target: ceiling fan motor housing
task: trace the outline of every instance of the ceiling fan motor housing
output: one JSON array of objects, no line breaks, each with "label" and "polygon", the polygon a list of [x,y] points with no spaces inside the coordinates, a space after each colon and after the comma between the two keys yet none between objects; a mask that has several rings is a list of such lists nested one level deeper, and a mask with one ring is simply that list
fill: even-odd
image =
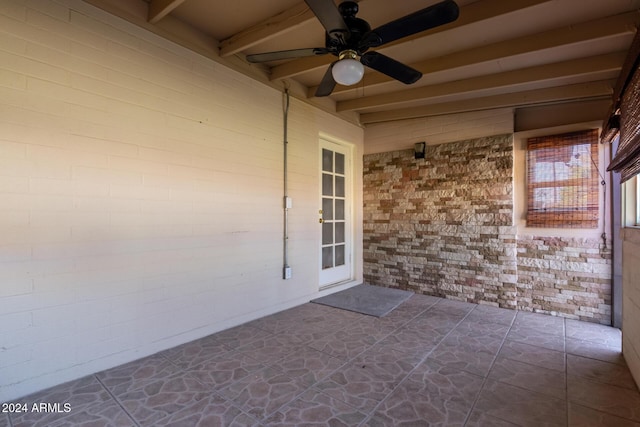
[{"label": "ceiling fan motor housing", "polygon": [[[337,57],[343,50],[352,50],[361,55],[367,51],[369,47],[361,43],[363,36],[371,31],[371,27],[366,21],[355,16],[359,10],[358,3],[351,1],[346,1],[340,4],[339,9],[345,23],[349,30],[346,34],[341,30],[326,32],[326,47]],[[344,35],[341,37],[335,37],[337,32],[341,32]]]}]

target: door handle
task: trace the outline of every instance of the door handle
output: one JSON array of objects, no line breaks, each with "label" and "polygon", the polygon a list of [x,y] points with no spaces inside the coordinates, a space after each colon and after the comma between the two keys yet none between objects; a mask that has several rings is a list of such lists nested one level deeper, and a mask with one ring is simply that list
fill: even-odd
[{"label": "door handle", "polygon": [[321,217],[319,220],[319,223],[323,223],[323,219]]}]

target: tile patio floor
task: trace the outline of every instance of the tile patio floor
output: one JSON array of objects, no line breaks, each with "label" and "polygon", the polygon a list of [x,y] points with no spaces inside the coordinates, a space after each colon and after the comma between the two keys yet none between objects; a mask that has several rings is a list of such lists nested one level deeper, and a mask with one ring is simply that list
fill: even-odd
[{"label": "tile patio floor", "polygon": [[67,414],[0,414],[0,427],[107,426],[394,426],[453,425],[462,426],[640,426],[640,395],[620,354],[620,333],[617,329],[556,317],[520,312],[415,295],[385,318],[376,318],[310,303],[200,339],[149,357],[31,395],[20,402],[69,402],[72,410]]}]

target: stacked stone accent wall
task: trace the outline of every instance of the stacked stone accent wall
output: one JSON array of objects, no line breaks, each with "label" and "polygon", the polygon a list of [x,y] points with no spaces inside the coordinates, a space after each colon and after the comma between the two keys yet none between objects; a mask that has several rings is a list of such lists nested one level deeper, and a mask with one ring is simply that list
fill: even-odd
[{"label": "stacked stone accent wall", "polygon": [[611,301],[610,283],[611,265],[610,252],[601,250],[600,242],[594,239],[552,238],[517,236],[513,220],[513,136],[509,134],[426,147],[426,158],[415,160],[412,149],[364,155],[364,280],[369,284],[411,290],[415,292],[459,300],[551,314],[609,324]]},{"label": "stacked stone accent wall", "polygon": [[364,160],[364,278],[368,283],[411,290],[421,293],[472,302],[484,302],[499,306],[515,308],[516,280],[516,243],[512,215],[513,207],[512,186],[512,135],[504,135],[427,147],[426,159],[415,160],[413,150],[366,155]]},{"label": "stacked stone accent wall", "polygon": [[611,319],[611,252],[601,248],[602,241],[597,239],[518,236],[518,309],[549,313],[577,319],[609,324]]}]

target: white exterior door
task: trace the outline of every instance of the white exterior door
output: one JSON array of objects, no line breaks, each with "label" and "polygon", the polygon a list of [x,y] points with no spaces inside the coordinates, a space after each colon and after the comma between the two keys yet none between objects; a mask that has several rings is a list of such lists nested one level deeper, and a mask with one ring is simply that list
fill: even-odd
[{"label": "white exterior door", "polygon": [[321,139],[320,144],[320,172],[321,176],[320,221],[321,236],[320,283],[320,288],[352,279],[352,238],[351,175],[352,169],[350,147]]}]

